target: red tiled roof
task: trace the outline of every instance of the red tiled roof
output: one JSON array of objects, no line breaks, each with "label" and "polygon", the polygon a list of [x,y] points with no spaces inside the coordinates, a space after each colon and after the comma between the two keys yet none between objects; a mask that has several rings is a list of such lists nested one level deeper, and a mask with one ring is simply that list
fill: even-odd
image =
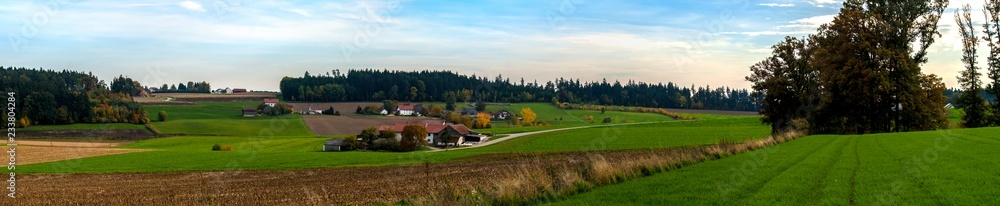
[{"label": "red tiled roof", "polygon": [[455,124],[451,125],[448,125],[457,131],[462,135],[465,135],[470,133],[470,129],[464,125],[462,124]]},{"label": "red tiled roof", "polygon": [[266,98],[262,101],[265,103],[278,103],[279,101],[278,99],[274,98]]},{"label": "red tiled roof", "polygon": [[414,110],[415,108],[415,106],[411,105],[403,105],[398,107],[398,110]]},{"label": "red tiled roof", "polygon": [[256,108],[250,107],[245,107],[244,106],[243,111],[252,111],[256,112]]},{"label": "red tiled roof", "polygon": [[447,125],[437,124],[430,124],[426,126],[427,132],[430,134],[435,134],[439,133],[447,127]]},{"label": "red tiled roof", "polygon": [[386,131],[387,129],[391,129],[395,132],[402,132],[405,127],[408,124],[402,123],[397,123],[394,125],[383,125],[379,126],[379,131]]},{"label": "red tiled roof", "polygon": [[[427,123],[423,125],[426,129],[429,134],[434,134],[441,133],[445,129],[449,127],[453,128],[456,131],[461,135],[468,135],[471,131],[469,128],[462,124],[449,124],[447,125],[443,124],[439,124]],[[382,125],[378,127],[378,131],[385,131],[391,129],[396,132],[402,132],[407,125],[421,125],[419,124],[397,123],[394,125]]]}]

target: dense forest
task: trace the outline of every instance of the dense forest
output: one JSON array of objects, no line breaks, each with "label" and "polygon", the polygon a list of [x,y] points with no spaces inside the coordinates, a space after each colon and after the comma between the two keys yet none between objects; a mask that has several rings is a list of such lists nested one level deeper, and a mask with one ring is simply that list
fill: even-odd
[{"label": "dense forest", "polygon": [[0,87],[4,94],[15,92],[17,111],[17,124],[22,127],[35,125],[86,123],[145,123],[150,121],[140,105],[133,101],[130,94],[136,92],[135,88],[142,88],[137,82],[125,77],[115,79],[112,84],[116,92],[112,91],[106,83],[92,75],[73,71],[59,71],[8,67],[4,68],[0,67]]},{"label": "dense forest", "polygon": [[561,102],[648,107],[756,111],[758,106],[748,90],[724,87],[712,88],[708,86],[700,87],[692,86],[684,87],[671,83],[664,84],[660,83],[654,84],[631,81],[623,83],[617,81],[583,82],[579,80],[561,78],[541,84],[536,81],[528,82],[523,79],[513,81],[500,75],[492,79],[475,75],[467,76],[448,71],[395,71],[366,69],[364,70],[350,70],[345,74],[337,70],[325,74],[313,75],[307,72],[300,78],[286,77],[281,80],[280,89],[285,100],[296,101],[375,101],[392,100],[418,102],[425,101],[446,101],[451,98],[463,102],[481,101],[514,103],[521,102]]}]

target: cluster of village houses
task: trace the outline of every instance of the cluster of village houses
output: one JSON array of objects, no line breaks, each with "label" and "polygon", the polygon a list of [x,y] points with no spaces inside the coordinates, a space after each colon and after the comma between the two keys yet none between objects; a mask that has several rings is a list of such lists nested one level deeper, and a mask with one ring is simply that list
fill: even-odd
[{"label": "cluster of village houses", "polygon": [[[423,138],[432,146],[464,146],[479,144],[477,143],[488,141],[489,137],[483,134],[474,131],[462,124],[451,124],[439,119],[421,119],[417,120],[412,120],[405,123],[397,123],[393,125],[382,125],[378,126],[378,131],[395,131],[397,141],[402,138],[401,131],[408,125],[420,125],[427,129],[427,136]],[[405,104],[394,108],[388,108],[394,112],[384,109],[381,114],[386,115],[409,116],[421,116],[424,111],[424,107],[419,104]],[[342,138],[332,138],[323,145],[324,151],[339,151],[343,143]],[[505,109],[492,113],[493,120],[506,120],[513,115]],[[311,107],[298,112],[302,114],[318,114],[322,113],[322,108],[315,108]],[[257,115],[257,108],[252,108],[248,107],[243,109],[243,115],[247,117],[252,117]],[[261,102],[268,107],[273,107],[279,103],[279,100],[275,98],[266,98]],[[473,116],[479,113],[470,107],[460,112],[464,115],[469,115]]]}]

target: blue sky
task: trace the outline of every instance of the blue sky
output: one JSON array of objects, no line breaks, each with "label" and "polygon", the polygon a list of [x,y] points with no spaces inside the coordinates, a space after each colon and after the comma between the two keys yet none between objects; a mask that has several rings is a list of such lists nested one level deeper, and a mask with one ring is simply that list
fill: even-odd
[{"label": "blue sky", "polygon": [[[350,1],[269,1],[245,0],[136,1],[50,0],[6,2],[0,6],[0,35],[6,36],[0,45],[0,65],[63,70],[90,71],[104,80],[123,74],[148,85],[173,84],[190,81],[208,81],[215,87],[237,87],[258,90],[277,90],[280,79],[285,76],[301,76],[304,72],[323,73],[336,69],[444,70],[494,77],[500,74],[509,79],[544,82],[560,77],[594,81],[602,79],[626,81],[662,82],[746,88],[750,85],[742,79],[749,74],[748,67],[770,55],[769,47],[787,35],[800,37],[814,32],[819,25],[831,21],[843,1],[829,0],[615,1],[603,0],[471,1],[408,1],[386,0]],[[961,67],[960,48],[950,8],[941,22],[943,37],[932,48],[925,71],[943,76],[949,87],[955,87],[955,77]],[[952,2],[952,9],[963,2]]]}]

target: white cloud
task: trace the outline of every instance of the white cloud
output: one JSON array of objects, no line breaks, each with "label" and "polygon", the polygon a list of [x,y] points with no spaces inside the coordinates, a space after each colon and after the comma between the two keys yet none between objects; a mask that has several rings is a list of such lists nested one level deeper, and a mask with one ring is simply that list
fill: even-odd
[{"label": "white cloud", "polygon": [[304,16],[308,17],[312,16],[311,13],[303,9],[299,9],[295,8],[297,9],[288,9],[287,11],[298,14]]},{"label": "white cloud", "polygon": [[841,4],[844,1],[840,0],[809,0],[808,3],[817,7],[823,8],[829,5]]},{"label": "white cloud", "polygon": [[816,29],[821,25],[827,23],[832,22],[835,16],[833,13],[829,15],[821,15],[798,19],[786,23],[789,24],[777,26],[774,30],[768,31],[754,31],[732,32],[723,32],[723,34],[736,34],[750,36],[783,35],[798,35],[815,33]]},{"label": "white cloud", "polygon": [[775,3],[762,3],[757,5],[760,5],[758,6],[775,7],[794,7],[795,5],[796,4],[787,3],[783,4]]},{"label": "white cloud", "polygon": [[822,15],[799,19],[792,21],[793,24],[806,25],[817,27],[823,24],[828,23],[833,21],[836,15],[834,14],[831,14],[827,15]]},{"label": "white cloud", "polygon": [[207,12],[206,11],[203,6],[199,3],[191,1],[184,1],[178,4],[180,6],[185,9],[193,11],[203,12]]}]

